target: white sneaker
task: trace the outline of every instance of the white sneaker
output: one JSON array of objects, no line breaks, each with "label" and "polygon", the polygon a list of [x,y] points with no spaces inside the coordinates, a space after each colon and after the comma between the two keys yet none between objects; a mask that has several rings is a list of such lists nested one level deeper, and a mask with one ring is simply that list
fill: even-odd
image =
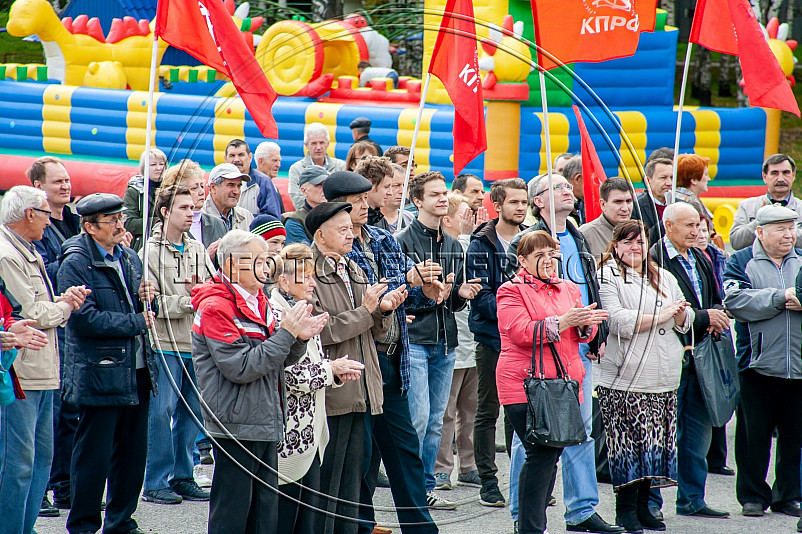
[{"label": "white sneaker", "polygon": [[194,466],[194,478],[196,483],[201,487],[212,487],[212,479],[207,475],[203,472],[202,465],[198,465]]},{"label": "white sneaker", "polygon": [[456,503],[453,502],[441,497],[433,492],[429,492],[427,495],[427,503],[429,508],[435,510],[456,510],[457,506]]}]

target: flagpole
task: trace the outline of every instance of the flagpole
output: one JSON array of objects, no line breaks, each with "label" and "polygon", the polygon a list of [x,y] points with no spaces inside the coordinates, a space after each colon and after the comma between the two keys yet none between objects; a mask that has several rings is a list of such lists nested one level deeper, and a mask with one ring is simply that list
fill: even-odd
[{"label": "flagpole", "polygon": [[409,157],[406,168],[404,184],[403,189],[401,206],[399,208],[398,219],[396,225],[397,231],[401,229],[401,225],[403,218],[403,213],[407,196],[409,182],[414,159],[414,153],[422,119],[422,115],[425,102],[427,95],[431,77],[431,73],[427,72],[423,88],[421,94],[421,98],[413,133],[410,149]]},{"label": "flagpole", "polygon": [[672,187],[670,203],[674,202],[676,197],[678,156],[679,150],[682,116],[690,61],[692,48],[692,43],[688,42],[683,70],[683,74],[681,82],[678,109],[677,123],[674,146],[673,166],[672,177]]},{"label": "flagpole", "polygon": [[[144,180],[142,209],[143,215],[143,281],[147,281],[149,272],[148,265],[148,247],[147,243],[149,230],[149,205],[151,142],[154,101],[155,84],[157,76],[158,38],[155,31],[153,31],[153,38],[148,95],[147,100],[147,114],[145,148],[145,152],[146,156],[144,168]],[[145,306],[149,308],[147,302]]]},{"label": "flagpole", "polygon": [[546,92],[545,76],[543,68],[539,68],[539,77],[543,116],[544,139],[546,154],[546,161],[548,181],[548,192],[550,200],[549,205],[550,226],[553,240],[557,240],[555,225],[555,210],[554,201],[553,178],[551,149],[547,99]]}]

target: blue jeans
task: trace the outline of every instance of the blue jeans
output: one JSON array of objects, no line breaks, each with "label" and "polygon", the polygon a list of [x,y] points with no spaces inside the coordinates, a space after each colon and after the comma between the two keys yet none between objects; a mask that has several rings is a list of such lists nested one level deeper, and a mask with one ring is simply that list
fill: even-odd
[{"label": "blue jeans", "polygon": [[2,533],[7,534],[28,534],[32,533],[46,490],[49,478],[53,454],[53,390],[25,391],[27,399],[17,400],[0,408],[0,518],[2,518]]},{"label": "blue jeans", "polygon": [[696,374],[687,367],[683,369],[679,387],[677,393],[678,397],[677,438],[678,486],[676,504],[677,514],[692,514],[706,506],[704,498],[707,473],[707,463],[706,456],[709,449],[712,436],[712,425],[704,401]]},{"label": "blue jeans", "polygon": [[582,383],[583,399],[580,408],[588,438],[584,443],[565,448],[562,453],[562,475],[564,503],[566,508],[564,516],[567,524],[576,525],[586,520],[595,513],[595,508],[599,502],[595,463],[595,445],[594,440],[591,436],[592,428],[592,361],[587,359],[585,355],[588,351],[588,346],[580,343],[580,354],[585,370],[585,376]]},{"label": "blue jeans", "polygon": [[510,466],[510,483],[509,487],[510,511],[513,521],[518,520],[518,496],[519,480],[521,469],[526,459],[526,452],[522,442],[516,433],[513,433],[513,438],[511,447]]},{"label": "blue jeans", "polygon": [[420,442],[420,456],[423,462],[426,489],[427,493],[435,489],[434,469],[441,438],[443,416],[449,399],[455,361],[455,350],[446,351],[444,342],[434,345],[409,344],[410,370],[410,386],[408,392],[410,414]]},{"label": "blue jeans", "polygon": [[[159,368],[158,384],[159,394],[151,398],[148,416],[148,434],[147,457],[144,486],[145,491],[169,488],[176,481],[193,479],[193,465],[192,456],[196,437],[198,436],[198,426],[170,383],[171,375],[182,397],[186,400],[195,416],[202,421],[199,399],[193,387],[196,382],[194,367],[191,359],[165,354],[157,354],[157,364]],[[166,369],[162,361],[162,356],[167,365]]]}]

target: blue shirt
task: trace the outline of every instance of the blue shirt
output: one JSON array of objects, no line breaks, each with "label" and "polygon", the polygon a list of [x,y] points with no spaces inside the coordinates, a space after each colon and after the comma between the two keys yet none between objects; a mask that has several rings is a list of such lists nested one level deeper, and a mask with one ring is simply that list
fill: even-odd
[{"label": "blue shirt", "polygon": [[183,242],[180,244],[171,243],[171,244],[179,253],[183,255],[185,246]]},{"label": "blue shirt", "polygon": [[575,283],[579,286],[582,297],[582,303],[586,306],[590,304],[590,299],[588,287],[587,276],[584,270],[581,257],[575,240],[571,234],[567,231],[557,234],[559,239],[563,273],[562,277]]},{"label": "blue shirt", "polygon": [[702,292],[701,281],[696,268],[696,260],[690,248],[687,253],[688,259],[684,258],[674,246],[672,242],[664,235],[663,240],[665,245],[669,260],[678,257],[679,261],[690,281],[698,300],[699,305],[702,306]]}]

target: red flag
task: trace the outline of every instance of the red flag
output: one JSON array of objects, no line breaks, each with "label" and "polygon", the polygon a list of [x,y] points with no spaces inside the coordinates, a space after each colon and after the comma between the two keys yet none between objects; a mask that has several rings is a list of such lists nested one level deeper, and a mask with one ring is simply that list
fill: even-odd
[{"label": "red flag", "polygon": [[[699,0],[694,18],[690,41],[714,50],[739,56],[744,79],[745,91],[752,105],[788,111],[800,117],[800,112],[798,104],[777,59],[771,51],[748,0]],[[733,40],[738,44],[733,49]]]},{"label": "red flag", "polygon": [[277,96],[267,79],[262,69],[240,35],[240,31],[226,8],[220,0],[158,0],[155,33],[172,46],[185,51],[203,63],[227,75],[231,80],[262,134],[269,138],[278,138],[277,126],[271,110]]},{"label": "red flag", "polygon": [[583,183],[586,219],[587,223],[601,216],[600,197],[600,189],[601,183],[607,180],[606,175],[595,148],[582,118],[581,113],[577,106],[573,105],[573,110],[576,115],[581,141],[582,177]]},{"label": "red flag", "polygon": [[656,12],[656,0],[531,0],[536,42],[545,52],[538,51],[538,63],[548,70],[559,65],[546,54],[551,55],[563,63],[577,62],[596,62],[633,55],[636,51],[640,33],[654,31]]},{"label": "red flag", "polygon": [[448,0],[433,51],[428,72],[438,77],[445,87],[454,105],[455,111],[453,130],[454,142],[454,174],[459,174],[468,163],[487,148],[481,80],[479,75],[477,45],[472,0]]}]

